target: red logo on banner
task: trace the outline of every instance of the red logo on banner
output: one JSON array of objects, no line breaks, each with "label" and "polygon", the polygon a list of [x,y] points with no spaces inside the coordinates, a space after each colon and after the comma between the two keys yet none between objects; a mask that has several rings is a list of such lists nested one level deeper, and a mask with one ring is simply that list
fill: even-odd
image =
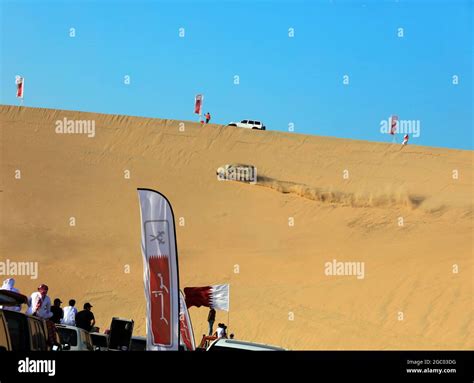
[{"label": "red logo on banner", "polygon": [[171,345],[172,339],[171,340],[172,320],[171,314],[170,277],[169,260],[167,256],[153,256],[149,258],[149,264],[150,280],[149,285],[151,297],[151,325],[153,336],[153,343],[167,346]]}]

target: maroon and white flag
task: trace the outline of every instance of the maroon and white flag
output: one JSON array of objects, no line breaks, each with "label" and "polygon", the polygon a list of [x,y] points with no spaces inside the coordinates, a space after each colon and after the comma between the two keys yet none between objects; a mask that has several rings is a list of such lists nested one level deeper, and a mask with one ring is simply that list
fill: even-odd
[{"label": "maroon and white flag", "polygon": [[184,289],[186,304],[188,308],[193,306],[200,307],[202,306],[209,307],[219,310],[229,311],[230,303],[230,284],[223,284],[221,285],[216,285],[200,287],[188,287]]},{"label": "maroon and white flag", "polygon": [[390,129],[389,133],[392,135],[393,135],[397,132],[398,126],[398,116],[392,115],[390,118]]},{"label": "maroon and white flag", "polygon": [[15,81],[17,89],[16,93],[16,97],[19,98],[23,99],[24,91],[24,78],[18,75],[17,74]]},{"label": "maroon and white flag", "polygon": [[178,350],[179,346],[179,294],[177,248],[176,242],[174,216],[170,203],[161,193],[148,189],[138,189],[141,216],[142,248],[144,267],[144,285],[146,299],[147,315],[146,327],[147,331],[147,350],[157,350],[161,351]]},{"label": "maroon and white flag", "polygon": [[195,102],[194,113],[200,115],[202,114],[202,109],[203,97],[204,99],[203,95],[199,94],[195,96]]},{"label": "maroon and white flag", "polygon": [[185,347],[189,351],[195,351],[195,342],[193,329],[190,317],[188,310],[186,306],[185,299],[184,295],[182,291],[180,291],[180,312],[179,316],[180,324],[180,345]]}]

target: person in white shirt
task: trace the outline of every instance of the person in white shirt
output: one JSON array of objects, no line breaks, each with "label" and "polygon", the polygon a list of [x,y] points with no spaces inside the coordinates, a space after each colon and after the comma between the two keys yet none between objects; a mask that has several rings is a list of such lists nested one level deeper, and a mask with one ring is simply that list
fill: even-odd
[{"label": "person in white shirt", "polygon": [[[20,293],[18,289],[14,287],[15,282],[15,278],[9,278],[4,281],[2,285],[1,290],[6,290],[11,291],[16,293]],[[0,308],[4,310],[17,311],[21,311],[21,305],[17,305],[19,306],[0,306]]]},{"label": "person in white shirt", "polygon": [[64,312],[63,318],[61,321],[62,324],[74,326],[76,325],[75,321],[75,317],[78,311],[77,310],[75,306],[76,302],[74,299],[70,299],[72,300],[69,300],[69,306],[63,308],[63,314]]},{"label": "person in white shirt", "polygon": [[215,333],[215,336],[217,336],[217,338],[227,338],[226,329],[227,328],[224,323],[219,323]]},{"label": "person in white shirt", "polygon": [[407,144],[409,139],[409,135],[407,133],[404,137],[402,144],[402,146],[408,145]]},{"label": "person in white shirt", "polygon": [[50,309],[51,307],[51,303],[50,299],[47,295],[48,291],[48,286],[42,283],[38,288],[38,292],[32,293],[29,302],[29,306],[26,312],[27,315],[31,315],[41,317],[39,318],[47,319],[52,318],[53,314]]}]

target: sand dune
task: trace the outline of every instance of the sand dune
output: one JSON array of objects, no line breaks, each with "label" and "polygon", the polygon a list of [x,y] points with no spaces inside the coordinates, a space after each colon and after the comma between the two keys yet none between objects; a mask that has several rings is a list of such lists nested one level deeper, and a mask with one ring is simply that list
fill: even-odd
[{"label": "sand dune", "polygon": [[[473,305],[473,215],[472,152],[409,145],[402,149],[397,145],[265,131],[252,131],[210,124],[203,127],[187,121],[176,121],[1,105],[1,259],[39,262],[39,280],[17,276],[17,287],[29,294],[40,282],[49,284],[51,298],[76,298],[81,305],[90,300],[101,328],[107,328],[112,315],[135,318],[137,333],[144,335],[144,303],[137,186],[156,189],[167,195],[182,226],[177,226],[181,287],[231,283],[231,314],[218,312],[218,321],[230,322],[230,329],[239,338],[274,344],[293,349],[472,349],[474,345],[472,309]],[[256,165],[260,180],[254,185],[216,180],[215,168],[228,163],[244,163]],[[325,262],[340,261],[365,262],[365,277],[325,275]],[[95,136],[55,133],[57,119],[94,120]],[[206,309],[190,309],[197,339],[206,331]],[[72,216],[76,226],[70,226]]]}]

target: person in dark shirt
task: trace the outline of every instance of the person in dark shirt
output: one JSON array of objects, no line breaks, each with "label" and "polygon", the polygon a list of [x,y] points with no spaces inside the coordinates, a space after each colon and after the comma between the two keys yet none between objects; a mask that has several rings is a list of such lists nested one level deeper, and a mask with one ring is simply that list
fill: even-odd
[{"label": "person in dark shirt", "polygon": [[63,317],[63,309],[60,307],[62,303],[62,301],[58,298],[57,297],[54,301],[54,305],[51,307],[51,311],[53,314],[51,318],[50,319],[53,323],[58,324],[60,323]]},{"label": "person in dark shirt", "polygon": [[211,308],[209,312],[207,322],[208,320],[209,326],[209,336],[212,336],[213,332],[213,325],[215,321],[216,316],[216,312],[215,309]]},{"label": "person in dark shirt", "polygon": [[76,326],[90,332],[93,327],[95,324],[95,320],[94,315],[91,310],[93,306],[89,303],[85,303],[83,307],[85,309],[77,313],[75,318]]}]

